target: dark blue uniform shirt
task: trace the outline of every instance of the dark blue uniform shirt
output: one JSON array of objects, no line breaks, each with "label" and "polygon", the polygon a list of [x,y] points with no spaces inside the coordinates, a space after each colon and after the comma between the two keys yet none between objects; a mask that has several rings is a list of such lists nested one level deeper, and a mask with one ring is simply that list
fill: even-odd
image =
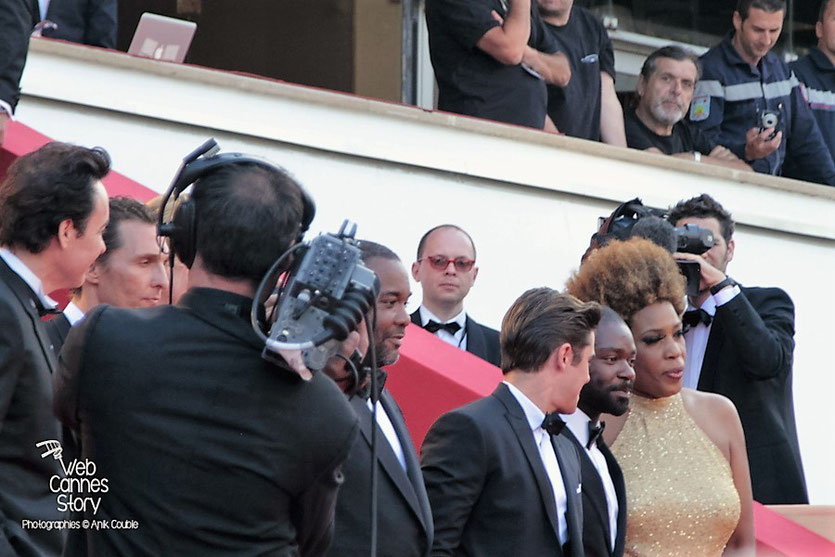
[{"label": "dark blue uniform shirt", "polygon": [[702,56],[703,74],[695,89],[689,117],[713,142],[726,146],[744,161],[745,138],[747,130],[759,126],[762,113],[767,110],[778,111],[780,120],[777,129],[783,132],[783,138],[779,148],[768,156],[749,162],[757,172],[779,175],[835,186],[835,166],[812,113],[802,95],[798,80],[783,61],[771,51],[763,57],[757,67],[752,66],[741,58],[732,45],[733,32]]},{"label": "dark blue uniform shirt", "polygon": [[835,160],[835,67],[828,57],[815,46],[808,55],[791,64],[791,68],[804,86],[804,96],[816,119],[821,132],[832,156]]}]

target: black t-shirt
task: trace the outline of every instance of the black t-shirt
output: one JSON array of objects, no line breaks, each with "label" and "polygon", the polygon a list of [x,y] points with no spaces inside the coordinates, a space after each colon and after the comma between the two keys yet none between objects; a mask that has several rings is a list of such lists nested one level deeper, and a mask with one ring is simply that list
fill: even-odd
[{"label": "black t-shirt", "polygon": [[566,88],[548,85],[548,113],[559,130],[569,136],[600,141],[601,84],[600,73],[605,72],[615,78],[614,57],[611,42],[604,27],[591,12],[575,4],[572,8],[567,24],[563,26],[556,26],[545,23],[550,35],[556,40],[559,51],[564,52],[570,61],[572,76]]},{"label": "black t-shirt", "polygon": [[657,148],[664,153],[670,155],[685,152],[693,152],[697,151],[707,156],[717,145],[688,121],[684,120],[674,124],[671,136],[660,136],[648,128],[637,116],[634,109],[630,109],[626,113],[624,118],[626,137],[628,147],[643,150],[653,147]]},{"label": "black t-shirt", "polygon": [[[512,66],[504,65],[476,46],[485,33],[500,24],[490,14],[494,10],[504,18],[507,14],[504,0],[426,0],[426,17],[429,34],[430,54],[439,88],[438,109],[541,129],[545,121],[547,98],[545,82],[532,74],[520,65]],[[531,32],[528,45],[545,53],[554,53],[557,48],[539,17],[533,0],[531,10]]]}]

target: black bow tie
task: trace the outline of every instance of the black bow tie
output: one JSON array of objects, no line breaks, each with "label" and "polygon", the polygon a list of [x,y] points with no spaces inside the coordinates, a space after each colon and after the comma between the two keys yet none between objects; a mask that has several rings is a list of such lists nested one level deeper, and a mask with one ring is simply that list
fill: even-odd
[{"label": "black bow tie", "polygon": [[599,425],[595,425],[590,421],[588,425],[589,435],[589,439],[585,448],[590,449],[596,443],[603,443],[601,436],[605,428],[605,422],[600,422]]},{"label": "black bow tie", "polygon": [[713,317],[703,309],[699,308],[700,309],[686,311],[683,316],[683,324],[688,327],[695,327],[701,323],[708,327],[711,324]]},{"label": "black bow tie", "polygon": [[558,413],[553,413],[551,414],[547,414],[542,424],[542,428],[546,431],[551,435],[559,435],[564,428],[566,424],[560,417]]},{"label": "black bow tie", "polygon": [[423,328],[433,334],[442,329],[454,335],[462,328],[457,322],[451,322],[442,324],[430,319]]},{"label": "black bow tie", "polygon": [[[379,399],[387,378],[387,371],[379,368],[375,371],[377,392],[374,398],[375,401]],[[361,389],[357,393],[357,395],[364,399],[368,400],[371,395],[371,380],[370,376]]]},{"label": "black bow tie", "polygon": [[62,313],[58,307],[48,308],[43,305],[42,301],[38,298],[33,298],[32,302],[40,317],[44,317],[50,315],[56,315]]}]

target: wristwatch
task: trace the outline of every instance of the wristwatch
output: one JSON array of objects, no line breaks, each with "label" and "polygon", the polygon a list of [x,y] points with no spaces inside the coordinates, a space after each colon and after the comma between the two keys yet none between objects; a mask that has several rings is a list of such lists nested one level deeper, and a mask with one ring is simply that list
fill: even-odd
[{"label": "wristwatch", "polygon": [[720,291],[729,286],[735,286],[738,284],[730,277],[726,275],[726,278],[714,285],[709,288],[712,295],[716,294]]}]

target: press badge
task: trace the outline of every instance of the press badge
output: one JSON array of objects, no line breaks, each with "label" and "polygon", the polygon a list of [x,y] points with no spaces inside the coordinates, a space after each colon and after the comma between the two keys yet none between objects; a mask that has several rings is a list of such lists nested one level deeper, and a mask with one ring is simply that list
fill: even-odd
[{"label": "press badge", "polygon": [[710,95],[705,95],[703,96],[695,97],[692,101],[690,109],[690,120],[696,122],[705,120],[709,117],[710,111]]}]

